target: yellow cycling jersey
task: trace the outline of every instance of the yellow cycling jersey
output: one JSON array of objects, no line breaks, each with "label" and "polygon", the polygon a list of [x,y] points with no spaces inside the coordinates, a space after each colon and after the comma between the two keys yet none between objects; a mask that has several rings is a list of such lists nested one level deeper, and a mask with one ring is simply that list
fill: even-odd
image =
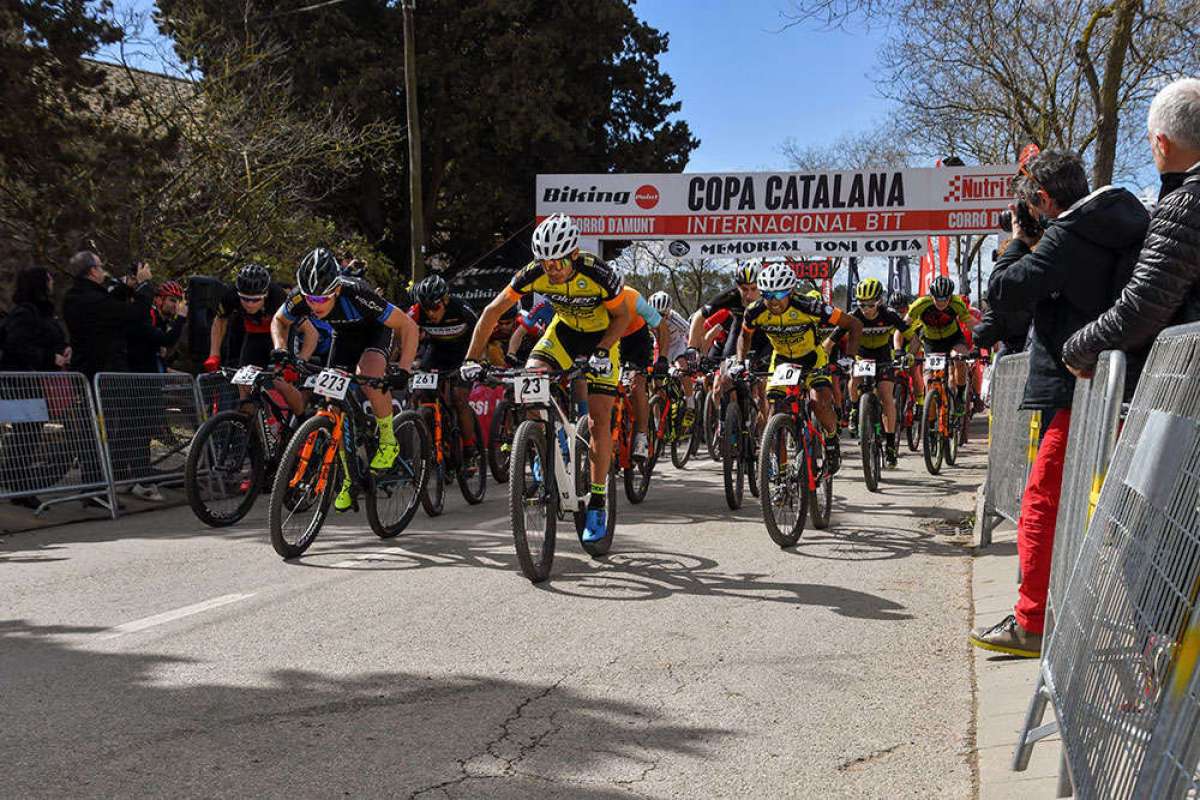
[{"label": "yellow cycling jersey", "polygon": [[565,283],[553,284],[538,261],[530,263],[515,274],[505,292],[513,300],[532,292],[540,293],[546,297],[563,325],[582,332],[595,332],[607,329],[609,322],[608,308],[617,309],[623,301],[620,296],[622,281],[600,258],[588,253],[581,253],[573,263],[574,271]]},{"label": "yellow cycling jersey", "polygon": [[915,300],[910,306],[907,316],[911,323],[907,332],[910,333],[922,328],[924,338],[934,340],[951,338],[960,332],[960,323],[970,326],[972,322],[967,305],[960,296],[952,295],[949,304],[945,310],[937,309],[931,296],[923,295]]},{"label": "yellow cycling jersey", "polygon": [[837,309],[813,298],[792,295],[786,309],[781,314],[774,314],[768,308],[764,299],[755,302],[746,310],[743,321],[743,328],[751,334],[760,329],[765,332],[775,352],[783,357],[794,358],[804,356],[813,351],[817,344],[815,330],[822,325],[837,324],[843,314]]}]

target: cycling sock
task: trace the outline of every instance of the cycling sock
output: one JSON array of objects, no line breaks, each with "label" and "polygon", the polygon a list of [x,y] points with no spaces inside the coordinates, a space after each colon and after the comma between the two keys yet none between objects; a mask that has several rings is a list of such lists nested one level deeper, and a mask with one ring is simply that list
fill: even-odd
[{"label": "cycling sock", "polygon": [[964,401],[965,397],[965,387],[956,387],[955,394],[955,399],[960,406]]},{"label": "cycling sock", "polygon": [[896,444],[896,436],[895,432],[885,432],[885,442],[888,448],[894,448]]},{"label": "cycling sock", "polygon": [[393,428],[393,415],[390,414],[385,417],[378,417],[377,419],[379,434],[379,441],[381,445],[397,445]]},{"label": "cycling sock", "polygon": [[602,484],[591,483],[591,493],[588,505],[588,510],[603,510],[606,505],[606,486]]}]

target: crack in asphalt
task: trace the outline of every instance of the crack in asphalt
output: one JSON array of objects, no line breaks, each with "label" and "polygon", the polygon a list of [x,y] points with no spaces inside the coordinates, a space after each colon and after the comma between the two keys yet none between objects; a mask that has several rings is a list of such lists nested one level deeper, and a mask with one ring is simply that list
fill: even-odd
[{"label": "crack in asphalt", "polygon": [[908,743],[901,742],[886,748],[880,749],[859,757],[845,761],[837,766],[837,770],[840,772],[851,770],[879,759],[894,752]]}]

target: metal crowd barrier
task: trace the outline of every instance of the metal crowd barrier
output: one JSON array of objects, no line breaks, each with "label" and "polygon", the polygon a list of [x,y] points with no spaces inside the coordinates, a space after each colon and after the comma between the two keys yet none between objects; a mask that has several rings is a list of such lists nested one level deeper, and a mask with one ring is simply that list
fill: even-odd
[{"label": "metal crowd barrier", "polygon": [[991,402],[987,476],[985,481],[983,501],[979,517],[980,545],[990,545],[993,531],[1004,518],[1016,523],[1020,513],[1021,500],[1036,451],[1038,436],[1036,425],[1040,415],[1019,409],[1028,376],[1030,354],[1026,352],[1000,358],[994,365],[990,383]]},{"label": "metal crowd barrier", "polygon": [[191,375],[180,373],[100,373],[95,376],[94,387],[113,485],[118,486],[140,483],[152,483],[158,485],[181,485],[187,456],[187,448],[200,423],[195,382]]},{"label": "metal crowd barrier", "polygon": [[238,389],[220,372],[199,375],[195,380],[198,407],[201,415],[201,420],[206,419],[220,412],[237,408],[239,399]]},{"label": "metal crowd barrier", "polygon": [[105,497],[115,520],[117,507],[94,405],[86,378],[80,373],[53,372],[0,372],[0,500],[37,496],[41,503],[34,513],[41,514],[51,505],[91,497]]},{"label": "metal crowd barrier", "polygon": [[1057,717],[1071,782],[1079,798],[1158,798],[1196,796],[1200,788],[1196,770],[1200,762],[1200,611],[1196,602],[1200,583],[1200,323],[1165,330],[1156,341],[1142,375],[1086,533],[1078,545],[1078,557],[1056,609],[1054,627],[1043,649],[1042,680]]},{"label": "metal crowd barrier", "polygon": [[[1107,351],[1100,356],[1093,378],[1076,382],[1071,411],[1071,421],[1064,464],[1061,498],[1056,523],[1047,607],[1045,637],[1053,628],[1054,616],[1061,602],[1116,442],[1125,383],[1126,360],[1123,352]],[[1033,744],[1057,732],[1057,721],[1042,724],[1049,696],[1040,674],[1013,758],[1013,771],[1023,771],[1027,768]]]}]

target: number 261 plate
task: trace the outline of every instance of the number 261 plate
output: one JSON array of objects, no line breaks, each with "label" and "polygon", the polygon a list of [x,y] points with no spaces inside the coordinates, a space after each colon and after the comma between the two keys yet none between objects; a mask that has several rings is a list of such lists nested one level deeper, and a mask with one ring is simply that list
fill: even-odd
[{"label": "number 261 plate", "polygon": [[417,372],[412,374],[410,382],[410,388],[416,390],[432,390],[437,388],[439,375],[432,372]]},{"label": "number 261 plate", "polygon": [[517,403],[534,404],[543,404],[549,402],[549,381],[547,377],[526,375],[514,378],[514,398]]},{"label": "number 261 plate", "polygon": [[324,369],[316,377],[313,388],[314,392],[325,397],[333,399],[344,399],[350,384],[350,376],[346,373],[333,369]]}]

